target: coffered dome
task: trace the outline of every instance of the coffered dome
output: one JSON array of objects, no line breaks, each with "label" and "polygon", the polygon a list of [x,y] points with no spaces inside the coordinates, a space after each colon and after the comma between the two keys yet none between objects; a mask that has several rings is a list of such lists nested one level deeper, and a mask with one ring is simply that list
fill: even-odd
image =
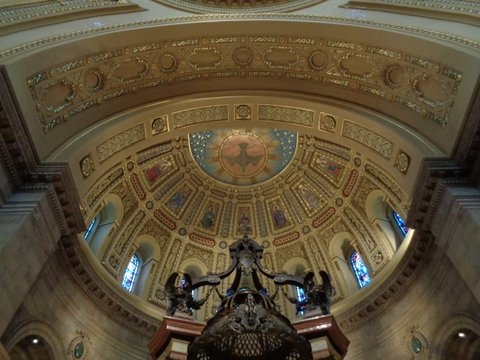
[{"label": "coffered dome", "polygon": [[[101,263],[108,281],[121,278],[132,255],[136,254],[150,264],[150,281],[144,281],[137,294],[160,311],[164,308],[163,285],[172,271],[189,271],[194,276],[204,275],[209,271],[223,271],[228,264],[228,247],[246,233],[265,247],[264,264],[274,272],[286,271],[300,275],[307,270],[328,270],[337,291],[333,300],[336,305],[359,290],[349,260],[354,251],[362,257],[375,287],[378,274],[393,271],[384,270],[400,248],[403,238],[392,216],[394,212],[405,218],[410,204],[412,179],[419,165],[413,154],[435,155],[435,147],[425,139],[419,141],[401,126],[396,126],[387,118],[328,101],[277,93],[257,92],[254,96],[240,92],[219,98],[215,93],[190,101],[179,99],[139,108],[119,115],[85,131],[55,156],[80,159],[74,169],[83,178],[82,205],[86,224],[96,221],[93,232],[85,235],[86,253],[95,256],[90,261]],[[284,298],[280,303],[293,317],[293,309]],[[208,319],[208,311],[197,316]],[[217,302],[212,296],[210,308]],[[415,149],[408,153],[402,149]]]},{"label": "coffered dome", "polygon": [[[2,280],[0,336],[0,355],[27,356],[35,338],[52,358],[146,359],[149,343],[166,313],[165,284],[171,273],[188,273],[194,279],[210,273],[223,273],[229,264],[229,247],[245,235],[262,246],[263,275],[287,273],[301,277],[312,271],[318,284],[320,270],[328,272],[335,290],[330,311],[351,342],[348,356],[353,359],[390,359],[393,352],[400,358],[447,358],[458,349],[475,357],[479,335],[478,256],[479,112],[479,61],[478,2],[454,1],[415,2],[380,0],[270,0],[193,0],[49,1],[4,1],[0,7],[0,243]],[[260,279],[278,306],[292,321],[301,319],[289,297],[302,297],[290,283],[275,285]],[[194,300],[209,298],[193,315],[196,321],[211,319],[221,299],[212,289],[195,288]],[[232,281],[226,274],[218,294],[224,294]]]}]

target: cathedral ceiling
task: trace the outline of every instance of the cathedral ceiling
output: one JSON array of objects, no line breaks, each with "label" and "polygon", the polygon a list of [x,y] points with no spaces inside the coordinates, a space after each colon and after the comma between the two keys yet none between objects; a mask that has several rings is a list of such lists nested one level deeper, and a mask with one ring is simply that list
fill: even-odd
[{"label": "cathedral ceiling", "polygon": [[[162,253],[148,300],[161,306],[162,300],[157,296],[169,273],[194,260],[204,270],[223,271],[228,262],[228,246],[245,232],[264,246],[267,266],[274,271],[285,269],[293,257],[308,266],[327,269],[338,284],[341,280],[331,257],[332,240],[337,237],[355,238],[356,247],[364,254],[373,274],[377,274],[392,258],[395,251],[385,238],[379,237],[371,222],[372,193],[405,217],[410,204],[412,187],[423,156],[438,156],[426,139],[420,143],[400,126],[390,132],[391,122],[383,118],[343,108],[305,98],[286,97],[283,93],[259,93],[255,95],[237,94],[184,99],[153,105],[119,115],[91,129],[62,149],[55,159],[68,158],[82,198],[82,210],[87,224],[108,202],[121,204],[122,211],[114,241],[100,260],[114,277],[119,278],[137,239],[147,236],[157,240]],[[345,290],[339,286],[336,301],[346,297]],[[374,132],[369,126],[380,130]]]},{"label": "cathedral ceiling", "polygon": [[[228,244],[246,232],[265,246],[267,266],[279,272],[291,258],[303,259],[308,266],[324,267],[339,285],[340,276],[329,254],[331,242],[339,233],[352,237],[374,275],[387,266],[394,252],[373,227],[368,196],[378,194],[387,205],[406,217],[423,159],[447,157],[454,151],[479,70],[471,50],[479,46],[463,38],[405,27],[363,22],[361,30],[349,21],[326,24],[307,17],[290,22],[280,17],[273,21],[233,20],[227,16],[216,22],[191,24],[192,18],[177,21],[186,23],[134,22],[95,31],[73,32],[7,49],[1,53],[27,129],[41,164],[68,163],[81,201],[81,209],[86,225],[110,200],[119,204],[123,212],[114,238],[100,261],[112,276],[119,279],[139,235],[156,239],[162,251],[147,301],[161,305],[157,293],[166,276],[193,257],[208,270],[222,271],[228,261]],[[336,301],[344,296],[340,286]],[[391,30],[410,32],[395,35]],[[448,38],[448,45],[437,40]]]}]

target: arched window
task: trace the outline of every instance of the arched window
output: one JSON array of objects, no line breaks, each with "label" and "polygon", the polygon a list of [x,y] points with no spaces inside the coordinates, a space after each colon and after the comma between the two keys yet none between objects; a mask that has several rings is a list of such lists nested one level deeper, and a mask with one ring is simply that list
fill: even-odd
[{"label": "arched window", "polygon": [[403,235],[404,238],[407,235],[409,228],[406,226],[405,221],[396,211],[392,210],[392,216],[398,228]]},{"label": "arched window", "polygon": [[141,265],[141,261],[140,257],[136,254],[134,254],[130,260],[130,261],[125,271],[122,282],[122,287],[128,291],[131,292],[134,290],[136,281],[138,278],[139,273]]},{"label": "arched window", "polygon": [[350,262],[357,281],[359,287],[362,288],[368,285],[371,281],[369,274],[364,262],[360,256],[355,250],[351,255],[350,258]]},{"label": "arched window", "polygon": [[93,234],[93,230],[94,230],[96,225],[98,221],[98,216],[94,217],[88,226],[83,238],[85,240],[86,240]]}]

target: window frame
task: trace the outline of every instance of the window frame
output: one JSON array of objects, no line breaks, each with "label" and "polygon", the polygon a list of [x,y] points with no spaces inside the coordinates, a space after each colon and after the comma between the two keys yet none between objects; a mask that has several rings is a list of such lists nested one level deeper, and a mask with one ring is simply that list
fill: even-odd
[{"label": "window frame", "polygon": [[[349,258],[349,262],[353,272],[357,285],[360,289],[365,287],[369,285],[372,280],[365,262],[361,256],[357,251],[352,251]],[[356,255],[359,260],[353,260]],[[367,276],[366,281],[360,277],[364,277]],[[363,272],[358,268],[363,268],[364,270]],[[360,266],[355,265],[359,262]]]},{"label": "window frame", "polygon": [[[131,257],[127,265],[123,274],[121,285],[123,289],[131,293],[134,293],[140,274],[143,260],[141,256],[137,251]],[[130,279],[126,278],[131,271],[130,269],[132,262],[136,259],[137,263],[135,267],[134,272]],[[130,284],[127,283],[130,282]]]}]

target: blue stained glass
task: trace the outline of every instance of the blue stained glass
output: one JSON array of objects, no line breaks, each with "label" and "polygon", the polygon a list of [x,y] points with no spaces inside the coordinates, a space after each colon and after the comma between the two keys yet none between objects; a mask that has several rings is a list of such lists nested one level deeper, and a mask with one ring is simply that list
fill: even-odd
[{"label": "blue stained glass", "polygon": [[392,210],[393,217],[404,237],[408,232],[409,228],[406,225],[404,220],[397,212],[393,211]]},{"label": "blue stained glass", "polygon": [[303,289],[299,287],[296,287],[297,297],[298,300],[300,301],[304,301],[306,298],[305,294]]},{"label": "blue stained glass", "polygon": [[139,257],[135,254],[134,254],[131,259],[128,265],[123,278],[122,285],[123,288],[130,292],[132,292],[139,272],[140,265],[140,261]]},{"label": "blue stained glass", "polygon": [[84,240],[86,240],[90,235],[97,221],[97,217],[95,217],[90,223],[84,235]]},{"label": "blue stained glass", "polygon": [[[303,289],[299,287],[296,287],[296,291],[297,299],[299,302],[302,302],[306,300],[306,297]],[[304,306],[301,306],[302,310],[298,311],[301,315],[305,315],[303,314],[305,313]]]},{"label": "blue stained glass", "polygon": [[360,288],[362,288],[370,284],[371,280],[367,269],[364,262],[360,256],[357,252],[353,252],[350,258],[351,265],[354,271],[355,276],[357,280],[357,282]]}]

